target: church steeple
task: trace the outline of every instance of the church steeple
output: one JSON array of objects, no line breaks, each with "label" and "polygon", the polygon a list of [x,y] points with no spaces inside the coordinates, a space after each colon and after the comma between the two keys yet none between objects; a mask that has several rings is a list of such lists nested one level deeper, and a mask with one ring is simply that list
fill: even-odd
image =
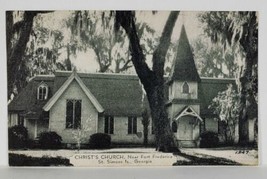
[{"label": "church steeple", "polygon": [[178,42],[177,53],[172,65],[172,68],[170,76],[170,82],[175,81],[173,80],[186,81],[195,81],[199,82],[200,80],[200,78],[196,68],[193,55],[185,29],[184,25],[183,25],[181,30],[180,37]]}]

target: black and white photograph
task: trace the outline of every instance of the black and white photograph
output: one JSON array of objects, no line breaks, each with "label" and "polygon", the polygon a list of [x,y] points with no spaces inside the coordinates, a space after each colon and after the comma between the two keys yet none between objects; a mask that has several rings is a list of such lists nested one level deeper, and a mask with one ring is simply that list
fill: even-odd
[{"label": "black and white photograph", "polygon": [[111,10],[7,10],[5,14],[6,24],[7,104],[8,116],[6,120],[8,124],[8,156],[9,166],[109,167],[174,166],[255,166],[259,164],[258,150],[259,146],[258,97],[258,41],[259,11],[213,11]]}]

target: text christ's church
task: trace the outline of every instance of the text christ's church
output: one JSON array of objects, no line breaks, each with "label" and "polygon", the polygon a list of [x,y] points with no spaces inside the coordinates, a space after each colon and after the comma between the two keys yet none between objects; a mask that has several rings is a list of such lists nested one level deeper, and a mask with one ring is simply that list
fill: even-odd
[{"label": "text christ's church", "polygon": [[[8,106],[9,119],[9,126],[19,125],[23,125],[28,129],[29,137],[35,140],[43,131],[55,131],[61,136],[64,144],[75,144],[75,139],[72,132],[79,128],[86,129],[86,136],[88,136],[83,142],[88,143],[89,136],[95,133],[106,133],[111,136],[111,140],[114,145],[142,145],[144,138],[144,127],[142,123],[142,112],[145,108],[149,109],[147,101],[143,99],[143,95],[142,88],[136,75],[116,74],[104,74],[96,73],[92,74],[78,73],[74,70],[73,72],[56,72],[55,75],[41,75],[33,77],[28,84],[11,102]],[[194,59],[184,26],[183,25],[177,49],[177,55],[173,62],[172,69],[169,77],[165,77],[166,81],[166,107],[170,121],[171,127],[179,147],[198,147],[200,134],[206,131],[213,131],[220,135],[221,131],[220,122],[217,117],[208,107],[215,96],[217,96],[218,92],[226,90],[227,85],[236,83],[234,79],[226,79],[200,78],[195,65]],[[154,139],[153,128],[150,121],[148,128],[148,142],[153,145]],[[236,142],[239,137],[235,134]]]}]

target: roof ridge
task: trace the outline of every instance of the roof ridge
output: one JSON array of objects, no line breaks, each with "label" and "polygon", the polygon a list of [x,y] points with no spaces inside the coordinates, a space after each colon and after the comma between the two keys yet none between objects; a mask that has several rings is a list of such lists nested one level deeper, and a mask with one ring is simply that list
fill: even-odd
[{"label": "roof ridge", "polygon": [[[135,74],[129,74],[113,73],[81,73],[79,72],[77,73],[79,77],[84,78],[92,77],[95,78],[106,79],[106,78],[110,79],[131,80],[139,80],[138,76]],[[69,77],[71,74],[71,72],[69,71],[57,71],[55,74],[56,77]]]},{"label": "roof ridge", "polygon": [[213,77],[205,77],[201,76],[200,78],[205,79],[237,79],[235,78],[229,78],[231,77],[227,78]]},{"label": "roof ridge", "polygon": [[[137,74],[120,73],[115,73],[107,72],[103,73],[97,72],[81,72],[77,71],[77,74],[89,74],[104,75],[110,75],[125,76],[137,76]],[[63,73],[67,74],[66,73],[70,74],[73,72],[71,71],[63,71],[59,70],[54,73],[59,74],[65,74]]]},{"label": "roof ridge", "polygon": [[52,75],[36,75],[32,77],[29,78],[29,82],[34,80],[38,78],[55,78],[55,75],[51,74]]}]

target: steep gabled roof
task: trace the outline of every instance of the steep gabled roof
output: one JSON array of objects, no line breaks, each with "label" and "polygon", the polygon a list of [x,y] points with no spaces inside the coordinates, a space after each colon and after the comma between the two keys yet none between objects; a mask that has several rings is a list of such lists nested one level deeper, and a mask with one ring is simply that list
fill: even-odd
[{"label": "steep gabled roof", "polygon": [[200,78],[196,68],[193,55],[189,42],[185,29],[184,25],[183,25],[181,30],[180,37],[178,42],[177,53],[172,65],[169,82],[171,82],[175,80],[186,81],[200,81]]},{"label": "steep gabled roof", "polygon": [[[139,79],[136,75],[107,73],[77,73],[86,86],[88,88],[103,107],[104,109],[104,114],[118,116],[140,116],[143,109],[143,107],[149,109],[147,100],[142,101],[142,89],[140,84]],[[54,89],[57,90],[62,86],[69,76],[71,72],[58,72],[54,75],[56,75]]]},{"label": "steep gabled roof", "polygon": [[91,92],[86,86],[77,74],[76,70],[75,72],[74,70],[73,72],[70,76],[64,83],[50,99],[45,105],[43,108],[45,111],[49,111],[51,108],[57,101],[60,97],[65,91],[72,82],[74,80],[76,80],[78,84],[79,84],[81,88],[92,103],[99,113],[102,113],[104,110],[100,103],[97,100]]},{"label": "steep gabled roof", "polygon": [[[140,84],[139,79],[136,75],[116,74],[90,73],[78,73],[79,77],[84,84],[90,91],[95,98],[99,103],[103,107],[105,115],[122,116],[141,116],[141,111],[145,108],[149,109],[148,103],[146,99],[142,100],[142,89]],[[8,111],[23,111],[23,114],[30,114],[30,118],[38,118],[43,111],[43,107],[71,76],[72,72],[64,72],[56,72],[55,75],[47,76],[37,76],[31,79],[27,86],[14,98],[8,106]],[[37,100],[37,87],[42,81],[46,83],[49,87],[49,92],[48,99],[44,101]]]},{"label": "steep gabled roof", "polygon": [[[25,88],[23,88],[21,92],[9,103],[8,108],[9,111],[23,111],[23,114],[27,115],[31,113],[30,117],[33,118],[39,118],[40,114],[42,114],[42,107],[47,103],[48,99],[52,97],[53,93],[54,81],[55,76],[53,75],[41,75],[35,77],[30,80]],[[42,83],[44,83],[49,86],[48,87],[48,98],[45,100],[37,100],[37,90],[38,86]]]}]

